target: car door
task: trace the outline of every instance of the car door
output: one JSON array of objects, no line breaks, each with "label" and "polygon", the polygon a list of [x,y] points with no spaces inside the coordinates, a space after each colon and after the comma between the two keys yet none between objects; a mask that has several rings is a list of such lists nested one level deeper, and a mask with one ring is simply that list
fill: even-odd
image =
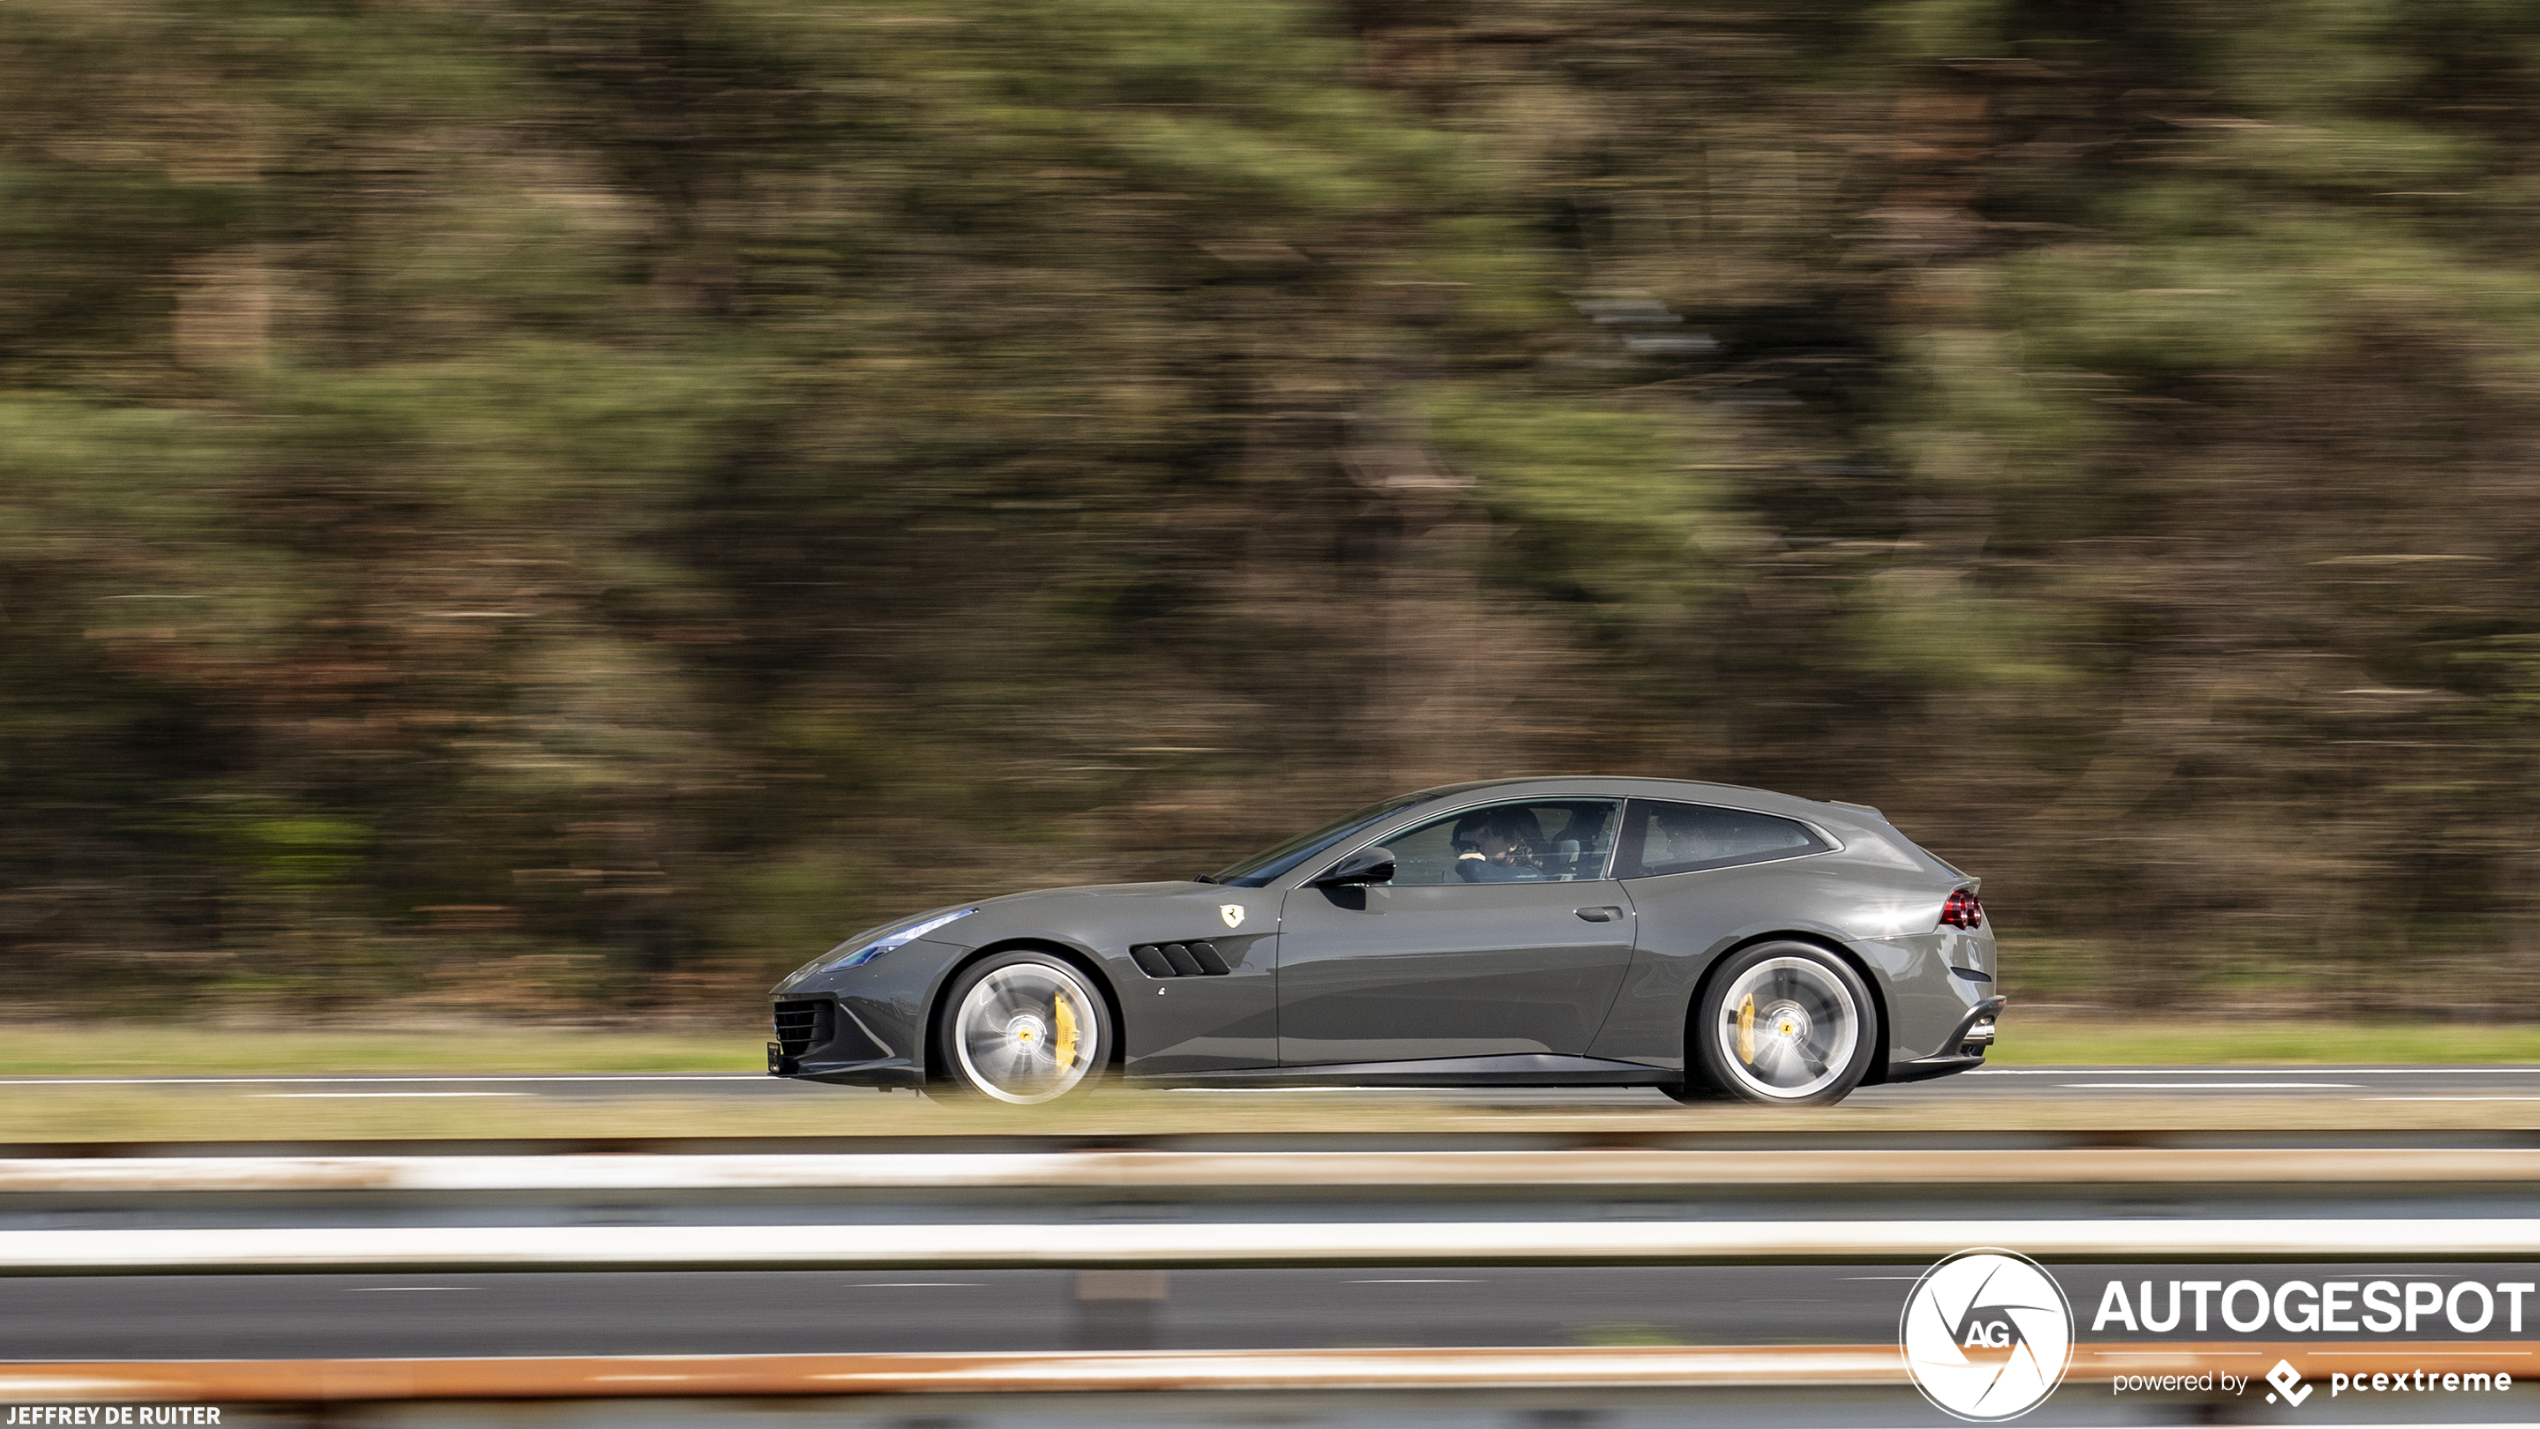
[{"label": "car door", "polygon": [[[1530,1054],[1584,1054],[1610,1009],[1632,955],[1635,930],[1631,901],[1607,875],[1617,801],[1545,799],[1467,809],[1386,839],[1398,859],[1394,881],[1373,886],[1293,889],[1283,902],[1278,979],[1281,1062],[1290,1066]],[[1467,834],[1492,817],[1524,831],[1522,854],[1493,864]]]}]

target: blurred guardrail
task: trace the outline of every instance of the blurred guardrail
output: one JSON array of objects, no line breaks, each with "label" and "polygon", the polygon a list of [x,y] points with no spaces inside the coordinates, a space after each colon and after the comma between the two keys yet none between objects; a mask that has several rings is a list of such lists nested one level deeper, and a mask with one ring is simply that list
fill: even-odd
[{"label": "blurred guardrail", "polygon": [[[1891,1345],[1562,1347],[756,1356],[108,1362],[0,1365],[0,1400],[261,1402],[676,1397],[893,1395],[964,1393],[1644,1388],[1886,1386],[1909,1380],[1900,1350]],[[2280,1359],[2297,1359],[2308,1376],[2385,1370],[2399,1361],[2464,1374],[2529,1374],[2540,1340],[2413,1345],[2268,1342],[2179,1343],[2160,1347],[2161,1373],[2190,1376],[2220,1370],[2255,1378]],[[2066,1379],[2084,1382],[2143,1371],[2141,1345],[2080,1344]]]},{"label": "blurred guardrail", "polygon": [[0,1275],[620,1269],[858,1269],[891,1266],[1164,1266],[1929,1262],[1973,1246],[2010,1246],[2041,1260],[2187,1261],[2540,1259],[2540,1219],[2018,1219],[1952,1216],[1913,1220],[1277,1221],[581,1226],[418,1226],[0,1231]]},{"label": "blurred guardrail", "polygon": [[0,1365],[0,1397],[273,1401],[298,1399],[545,1398],[1057,1391],[1119,1391],[1895,1383],[1906,1379],[1901,1358],[1893,1346],[1639,1347],[1089,1353],[918,1354],[96,1363]]},{"label": "blurred guardrail", "polygon": [[[1000,1355],[639,1355],[622,1358],[499,1358],[495,1360],[180,1360],[176,1363],[39,1363],[0,1366],[0,1398],[64,1401],[389,1401],[399,1399],[712,1399],[716,1396],[849,1396],[864,1393],[1015,1393],[1019,1391],[1332,1391],[1337,1388],[1804,1388],[1808,1386],[1898,1386],[1909,1379],[1896,1345],[1615,1345],[1611,1348],[1452,1348],[1436,1350],[1150,1350],[1145,1353],[1004,1353]],[[2282,1358],[2295,1358],[2310,1378],[2407,1366],[2456,1373],[2528,1373],[2540,1340],[2494,1340],[2490,1343],[2384,1343],[2304,1343],[2182,1343],[2162,1346],[2162,1372],[2181,1377],[2226,1370],[2253,1379]],[[2096,1381],[2145,1368],[2140,1345],[2075,1345],[2068,1381]]]},{"label": "blurred guardrail", "polygon": [[[1927,1263],[1975,1245],[2008,1245],[2045,1261],[2161,1262],[2540,1260],[2540,1218],[2466,1211],[2531,1207],[2540,1149],[2482,1148],[1571,1149],[1275,1151],[1078,1149],[844,1154],[178,1155],[152,1153],[0,1159],[0,1275],[1046,1266],[1145,1274],[1168,1267],[1338,1265]],[[0,1401],[278,1403],[499,1400],[936,1395],[1015,1392],[1769,1389],[1902,1386],[1906,1372],[1892,1344],[1191,1351],[0,1363]],[[2163,1373],[2224,1369],[2245,1378],[2292,1356],[2312,1375],[2389,1365],[2398,1349],[2450,1370],[2528,1374],[2540,1341],[2441,1344],[2160,1344]],[[397,1224],[416,1212],[441,1221],[554,1207],[703,1208],[708,1220],[638,1224]],[[2145,1345],[2080,1345],[2073,1378],[2139,1372]],[[154,1226],[151,1215],[179,1212],[263,1222]],[[366,1224],[320,1223],[315,1211],[350,1204]],[[966,1198],[969,1219],[923,1218]],[[1214,1219],[1174,1212],[1214,1202]]]},{"label": "blurred guardrail", "polygon": [[[2540,1219],[2527,1217],[2540,1151],[2486,1149],[2449,1151],[2063,1150],[2009,1156],[1923,1151],[1223,1153],[1108,1152],[835,1156],[411,1157],[43,1159],[0,1161],[0,1275],[161,1272],[1107,1266],[1928,1261],[1973,1245],[2010,1245],[2036,1257],[2099,1260],[2415,1260],[2540,1258]],[[649,1207],[648,1224],[586,1224],[554,1210],[589,1198],[616,1221]],[[1191,1217],[1156,1213],[1172,1201],[1210,1208]],[[177,1223],[131,1225],[157,1210]],[[540,1224],[504,1214],[537,1206]]]},{"label": "blurred guardrail", "polygon": [[586,1137],[423,1137],[0,1141],[0,1160],[305,1159],[502,1156],[506,1157],[1011,1155],[1128,1153],[1309,1155],[1426,1152],[1754,1152],[1777,1156],[1836,1151],[1916,1151],[2020,1158],[2047,1151],[2363,1151],[2540,1150],[2540,1125],[2275,1126],[2251,1121],[2244,1103],[2198,1104],[2201,1119],[2190,1125],[2160,1119],[2130,1120],[2139,1107],[2110,1108],[2086,1125],[1847,1125],[1836,1115],[1779,1125],[1685,1125],[1641,1117],[1445,1117],[1419,1129],[1090,1131],[1039,1129],[984,1120],[925,1132],[725,1136],[597,1134]]},{"label": "blurred guardrail", "polygon": [[2540,1148],[2402,1149],[2107,1149],[1957,1150],[1702,1150],[1223,1152],[1080,1151],[835,1154],[414,1155],[50,1157],[0,1160],[0,1195],[169,1193],[398,1192],[479,1194],[594,1191],[666,1193],[757,1190],[1254,1189],[1369,1192],[1560,1191],[1605,1187],[1706,1189],[1787,1186],[2274,1186],[2515,1184],[2540,1181]]}]

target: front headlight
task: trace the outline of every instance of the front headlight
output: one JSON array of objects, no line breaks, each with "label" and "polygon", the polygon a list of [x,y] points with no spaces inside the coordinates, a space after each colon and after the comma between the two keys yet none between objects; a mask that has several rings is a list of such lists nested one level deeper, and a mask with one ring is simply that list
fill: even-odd
[{"label": "front headlight", "polygon": [[810,963],[787,979],[788,984],[820,972],[861,965],[883,954],[927,935],[977,911],[977,908],[966,908],[911,923],[890,927],[880,936],[864,941],[844,944]]}]

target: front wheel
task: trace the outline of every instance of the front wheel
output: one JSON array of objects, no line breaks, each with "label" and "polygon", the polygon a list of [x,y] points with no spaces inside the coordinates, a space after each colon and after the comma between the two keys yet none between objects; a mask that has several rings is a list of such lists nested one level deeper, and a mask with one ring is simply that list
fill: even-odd
[{"label": "front wheel", "polygon": [[1803,942],[1761,944],[1732,955],[1713,977],[1689,1025],[1690,1052],[1704,1082],[1721,1095],[1748,1102],[1779,1105],[1824,1105],[1839,1101],[1863,1080],[1877,1040],[1877,1012],[1864,982],[1845,961],[1822,949]]},{"label": "front wheel", "polygon": [[1040,1104],[1090,1090],[1111,1055],[1114,1033],[1108,1006],[1080,968],[1053,954],[1025,950],[995,955],[963,971],[946,991],[937,1024],[948,1091],[1018,1105]]}]

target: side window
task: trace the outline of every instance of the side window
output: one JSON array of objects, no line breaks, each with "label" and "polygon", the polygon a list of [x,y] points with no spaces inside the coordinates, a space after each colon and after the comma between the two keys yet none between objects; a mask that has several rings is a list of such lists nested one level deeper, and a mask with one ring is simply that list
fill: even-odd
[{"label": "side window", "polygon": [[1617,823],[1614,800],[1543,801],[1485,806],[1425,824],[1384,841],[1398,861],[1393,886],[1502,882],[1568,881],[1603,878]]},{"label": "side window", "polygon": [[1638,799],[1629,801],[1616,876],[1622,878],[1647,877],[1775,860],[1829,850],[1832,846],[1808,827],[1793,820],[1739,809]]}]

